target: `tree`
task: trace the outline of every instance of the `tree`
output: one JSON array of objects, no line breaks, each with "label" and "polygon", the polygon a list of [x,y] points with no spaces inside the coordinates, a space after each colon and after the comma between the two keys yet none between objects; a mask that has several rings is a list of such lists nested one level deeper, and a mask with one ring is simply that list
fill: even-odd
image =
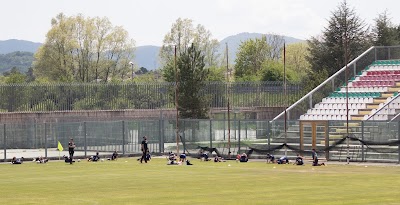
[{"label": "tree", "polygon": [[310,65],[306,58],[309,55],[307,43],[301,42],[299,43],[295,43],[286,45],[286,69],[292,71],[296,73],[297,80],[296,81],[301,79],[306,76],[310,69]]},{"label": "tree", "polygon": [[209,74],[206,80],[206,81],[213,82],[221,82],[226,80],[225,74],[226,68],[221,67],[217,67],[213,66],[208,69],[209,70]]},{"label": "tree", "polygon": [[[184,50],[186,51],[182,53],[177,61],[177,70],[179,78],[178,83],[178,102],[179,106],[178,108],[180,117],[185,118],[199,119],[203,119],[208,118],[208,105],[207,100],[203,94],[202,95],[202,90],[205,86],[205,81],[209,74],[209,70],[205,68],[205,63],[204,61],[205,57],[203,53],[199,49],[198,51],[193,43],[192,45]],[[165,73],[164,78],[169,82],[175,82],[175,73],[173,67],[165,70],[174,71],[170,73]],[[169,67],[174,65],[168,64]]]},{"label": "tree", "polygon": [[3,74],[5,77],[5,83],[10,84],[25,83],[26,79],[26,76],[17,69],[19,68],[14,67],[8,72],[4,72]]},{"label": "tree", "polygon": [[[368,29],[364,21],[359,18],[353,9],[350,9],[346,1],[343,1],[337,8],[337,10],[332,12],[332,16],[328,21],[328,25],[323,32],[321,38],[313,37],[308,41],[310,55],[307,59],[311,65],[311,68],[314,73],[322,69],[326,69],[329,76],[335,73],[345,65],[345,59],[344,55],[346,52],[348,61],[356,57],[369,47],[368,40]],[[346,47],[347,51],[344,51]]]},{"label": "tree", "polygon": [[398,32],[396,26],[394,26],[389,17],[387,11],[383,12],[384,13],[379,14],[378,18],[375,19],[375,24],[372,30],[372,41],[373,45],[378,46],[388,46],[395,45],[399,44],[400,40],[399,37],[400,37]]},{"label": "tree", "polygon": [[16,51],[16,52],[9,53],[5,54],[0,54],[0,73],[6,71],[10,70],[11,68],[16,67],[21,71],[25,71],[31,66],[34,59],[34,54],[29,52]]},{"label": "tree", "polygon": [[260,39],[258,38],[254,39],[250,39],[245,41],[240,44],[235,61],[235,65],[234,72],[235,77],[241,78],[249,75],[253,75],[260,71],[262,63],[268,59],[271,48],[269,44],[267,43],[266,36],[264,36]]},{"label": "tree", "polygon": [[147,68],[143,67],[140,67],[138,71],[134,73],[139,74],[145,74],[149,72]]},{"label": "tree", "polygon": [[46,77],[52,81],[73,82],[79,82],[108,81],[114,78],[122,79],[127,77],[130,69],[128,63],[133,58],[134,42],[129,36],[126,30],[118,26],[113,26],[107,18],[101,18],[97,17],[93,18],[86,18],[82,15],[68,17],[61,13],[57,17],[52,19],[51,24],[52,25],[46,36],[46,40],[35,55],[36,60],[34,63],[34,74],[40,78]]},{"label": "tree", "polygon": [[244,80],[242,79],[251,80],[251,79],[255,80],[259,79],[257,74],[262,70],[262,64],[267,61],[273,60],[277,61],[280,57],[282,47],[284,42],[282,36],[274,35],[268,35],[268,39],[266,35],[263,35],[261,38],[251,39],[245,41],[240,44],[235,61],[234,73],[235,77],[239,80]]},{"label": "tree", "polygon": [[186,53],[188,48],[193,44],[196,47],[197,51],[200,51],[204,57],[205,66],[206,68],[217,65],[219,56],[218,53],[218,40],[212,38],[211,32],[204,27],[205,26],[198,24],[195,28],[191,19],[184,19],[178,18],[171,28],[170,32],[165,35],[162,46],[160,51],[160,55],[161,63],[164,68],[171,68],[166,64],[173,63],[174,59],[174,46],[178,47],[177,48],[177,55],[178,57],[184,53]]},{"label": "tree", "polygon": [[13,67],[10,72],[8,72],[4,73],[4,82],[8,85],[1,89],[2,92],[0,96],[1,96],[0,107],[7,109],[8,112],[12,112],[17,111],[20,106],[25,103],[25,93],[26,91],[23,86],[18,86],[15,84],[20,84],[25,83],[26,77],[26,76],[19,71],[16,67]]}]

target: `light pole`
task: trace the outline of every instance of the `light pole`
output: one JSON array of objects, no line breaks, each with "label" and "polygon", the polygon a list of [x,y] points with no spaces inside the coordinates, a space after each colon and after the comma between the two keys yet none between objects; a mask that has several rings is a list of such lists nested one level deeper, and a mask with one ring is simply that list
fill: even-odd
[{"label": "light pole", "polygon": [[132,71],[131,75],[131,79],[133,80],[134,76],[134,64],[132,61],[128,63],[131,65],[131,73]]}]

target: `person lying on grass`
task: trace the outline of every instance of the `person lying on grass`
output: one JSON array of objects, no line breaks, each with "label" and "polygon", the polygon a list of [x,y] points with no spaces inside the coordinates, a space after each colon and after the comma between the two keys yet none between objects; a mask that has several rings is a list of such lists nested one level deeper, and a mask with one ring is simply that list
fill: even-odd
[{"label": "person lying on grass", "polygon": [[24,159],[23,157],[19,158],[13,157],[11,161],[12,164],[22,164]]},{"label": "person lying on grass", "polygon": [[283,156],[277,160],[277,164],[288,164],[289,162],[288,158],[285,156]]},{"label": "person lying on grass", "polygon": [[34,162],[41,163],[47,163],[48,161],[48,159],[41,156],[36,158],[35,157]]},{"label": "person lying on grass", "polygon": [[214,160],[214,162],[225,162],[225,160],[221,157],[220,157],[217,155],[215,155]]},{"label": "person lying on grass", "polygon": [[63,155],[65,156],[63,156],[65,163],[72,163],[76,161],[74,160],[71,161],[71,158],[68,156]]}]

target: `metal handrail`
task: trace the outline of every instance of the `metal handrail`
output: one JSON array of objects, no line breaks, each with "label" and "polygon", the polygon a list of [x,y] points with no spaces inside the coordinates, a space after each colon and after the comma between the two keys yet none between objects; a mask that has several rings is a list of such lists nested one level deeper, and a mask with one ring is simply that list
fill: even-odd
[{"label": "metal handrail", "polygon": [[365,120],[362,121],[368,121],[370,119],[383,109],[389,104],[399,97],[400,95],[395,96],[397,97],[392,98],[389,102],[385,103],[382,107],[376,110],[375,113],[370,116]]},{"label": "metal handrail", "polygon": [[[331,76],[318,86],[312,90],[307,94],[301,98],[289,107],[286,110],[286,112],[290,111],[293,108],[303,101],[303,100],[307,98],[322,87],[323,86],[325,85],[338,75],[344,71],[345,71],[348,66],[356,62],[362,57],[366,55],[366,54],[377,47],[373,46],[371,47],[356,58],[349,63],[334,74]],[[284,115],[285,111],[283,111],[278,115],[270,122],[272,122],[278,119]]]},{"label": "metal handrail", "polygon": [[400,113],[399,113],[396,115],[388,122],[386,123],[390,123],[395,119],[400,116]]}]

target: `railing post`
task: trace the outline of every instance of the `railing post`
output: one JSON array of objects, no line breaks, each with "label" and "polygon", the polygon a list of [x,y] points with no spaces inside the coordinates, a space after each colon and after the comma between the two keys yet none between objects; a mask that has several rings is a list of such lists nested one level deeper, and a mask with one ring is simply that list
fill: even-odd
[{"label": "railing post", "polygon": [[6,147],[7,143],[6,142],[7,137],[6,136],[6,124],[4,124],[3,127],[3,135],[4,143],[3,141],[4,147],[4,163],[6,160],[6,149],[7,151]]},{"label": "railing post", "polygon": [[336,91],[335,90],[335,86],[334,77],[331,82],[332,82],[332,92]]},{"label": "railing post", "polygon": [[390,60],[391,58],[390,47],[388,47],[388,59],[386,60]]},{"label": "railing post", "polygon": [[45,134],[44,132],[45,138],[45,157],[47,158],[48,157],[47,154],[47,123],[44,124],[45,130]]},{"label": "railing post", "polygon": [[87,131],[86,122],[84,122],[84,153],[85,159],[87,156]]},{"label": "railing post", "polygon": [[309,97],[309,109],[313,108],[312,107],[312,95],[313,97],[312,93]]},{"label": "railing post", "polygon": [[125,143],[126,145],[125,141],[126,137],[125,126],[125,121],[122,121],[122,152],[124,156],[125,154]]},{"label": "railing post", "polygon": [[374,58],[375,56],[375,62],[377,59],[377,50],[375,46],[374,51],[374,56],[375,54]]},{"label": "railing post", "polygon": [[[362,156],[361,158],[363,159],[361,159],[364,163],[365,159],[364,144],[362,144],[361,147],[361,152]],[[361,124],[361,133],[362,131],[361,136],[361,138],[364,142],[364,121],[362,121]]]}]

